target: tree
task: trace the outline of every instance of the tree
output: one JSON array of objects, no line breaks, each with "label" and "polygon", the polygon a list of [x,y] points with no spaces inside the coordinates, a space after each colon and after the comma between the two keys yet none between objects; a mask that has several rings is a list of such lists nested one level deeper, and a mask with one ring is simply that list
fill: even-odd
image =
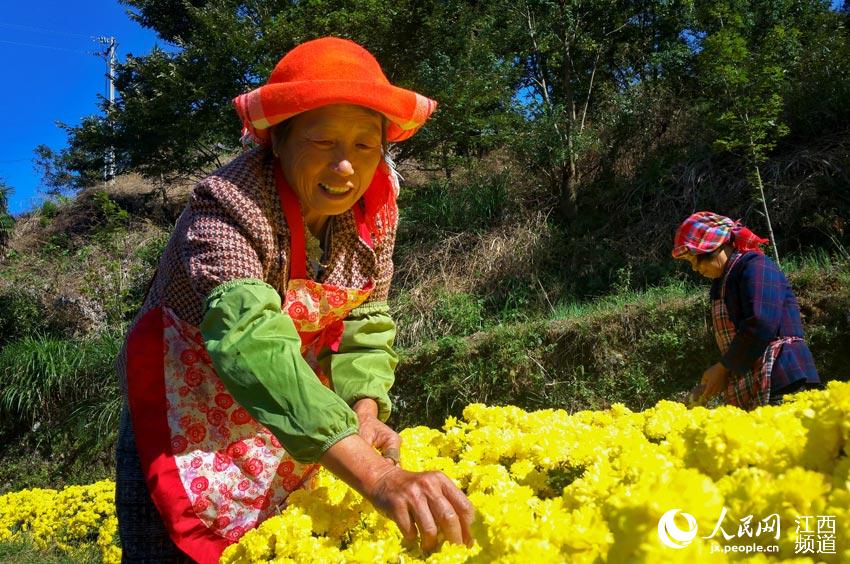
[{"label": "tree", "polygon": [[845,4],[845,13],[824,9],[808,17],[807,21],[796,24],[800,34],[800,48],[798,52],[798,63],[788,71],[788,94],[785,98],[786,106],[783,118],[789,126],[792,140],[802,143],[820,139],[836,132],[845,131],[850,124],[850,1]]},{"label": "tree", "polygon": [[83,187],[95,179],[100,157],[113,148],[118,171],[135,170],[148,177],[197,176],[220,163],[221,155],[238,151],[239,124],[231,104],[232,97],[262,84],[282,54],[305,40],[328,35],[352,38],[375,54],[392,82],[424,93],[440,101],[440,108],[423,133],[401,147],[400,158],[439,159],[450,173],[449,155],[470,155],[492,147],[504,132],[501,124],[510,122],[513,90],[509,76],[513,68],[510,62],[496,57],[487,32],[493,14],[487,5],[467,2],[364,0],[312,0],[304,2],[246,0],[124,0],[134,11],[134,18],[180,48],[176,54],[156,49],[146,56],[130,57],[116,69],[117,101],[111,110],[103,103],[103,117],[88,117],[80,126],[68,128],[70,146],[51,161],[58,173],[53,178],[71,179],[73,184]]},{"label": "tree", "polygon": [[761,167],[778,141],[788,133],[789,129],[782,119],[789,72],[794,68],[800,49],[799,32],[792,22],[783,21],[784,10],[791,8],[781,0],[770,6],[761,6],[761,10],[741,11],[736,3],[709,4],[704,19],[711,31],[704,39],[699,59],[703,99],[706,115],[713,128],[715,146],[721,151],[727,152],[743,160],[748,171],[748,177],[757,194],[757,201],[761,204],[775,258],[778,263],[779,257],[761,171]]},{"label": "tree", "polygon": [[106,156],[110,146],[111,136],[107,122],[102,118],[95,116],[86,116],[79,126],[73,127],[59,122],[60,127],[68,133],[69,146],[57,152],[43,144],[36,147],[34,151],[34,161],[35,169],[41,172],[41,182],[47,193],[56,196],[96,184],[105,179],[107,162]]},{"label": "tree", "polygon": [[[118,173],[133,169],[156,181],[202,175],[238,150],[239,125],[230,100],[264,81],[282,54],[306,40],[329,35],[353,39],[374,53],[391,82],[424,93],[440,102],[437,111],[418,135],[395,148],[398,156],[450,175],[457,165],[497,148],[527,171],[527,185],[545,187],[525,202],[556,210],[571,231],[582,234],[605,225],[651,217],[663,207],[677,216],[685,206],[696,205],[696,190],[682,190],[685,176],[713,189],[700,192],[701,205],[715,204],[720,186],[730,181],[723,162],[744,163],[753,189],[726,203],[732,208],[753,200],[769,211],[774,174],[761,179],[764,160],[777,154],[777,143],[812,139],[845,131],[850,117],[850,44],[846,13],[831,10],[827,0],[766,0],[762,2],[686,0],[312,0],[123,0],[140,22],[177,47],[177,52],[160,50],[129,58],[117,69],[118,98],[114,107],[67,129],[70,143],[66,151],[40,151],[47,186],[81,187],[101,180],[106,152],[114,148]],[[671,196],[679,202],[675,211],[669,207]]]},{"label": "tree", "polygon": [[553,188],[563,217],[573,219],[578,213],[578,190],[583,181],[581,164],[599,149],[603,125],[616,123],[616,118],[606,114],[616,110],[615,98],[629,98],[635,91],[679,73],[678,55],[689,52],[680,33],[691,6],[686,2],[611,0],[591,2],[584,0],[553,1],[549,0],[526,0],[518,3],[506,2],[503,6],[508,19],[506,24],[515,59],[522,70],[517,100],[519,110],[526,118],[523,143],[519,144],[520,152],[530,165],[541,172]]},{"label": "tree", "polygon": [[7,184],[5,180],[0,179],[0,247],[5,246],[7,243],[14,227],[15,222],[13,217],[8,212],[8,201],[13,189]]}]

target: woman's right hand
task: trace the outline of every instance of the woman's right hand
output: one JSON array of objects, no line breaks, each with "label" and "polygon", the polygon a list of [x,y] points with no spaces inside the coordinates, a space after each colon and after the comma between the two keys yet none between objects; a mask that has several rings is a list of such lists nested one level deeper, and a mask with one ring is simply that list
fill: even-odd
[{"label": "woman's right hand", "polygon": [[360,493],[384,514],[395,521],[407,541],[414,541],[418,530],[420,546],[425,553],[434,550],[441,540],[471,546],[473,540],[470,528],[474,518],[474,509],[464,493],[442,472],[409,472],[398,467],[391,461],[383,457],[358,435],[351,435],[339,441],[328,449],[320,460],[322,465]]},{"label": "woman's right hand", "polygon": [[366,494],[376,508],[396,522],[407,541],[415,540],[418,530],[421,549],[426,552],[434,551],[441,539],[458,544],[472,545],[473,540],[470,528],[474,518],[474,508],[462,491],[458,489],[450,479],[441,472],[411,472],[392,466],[377,480],[372,491]]}]

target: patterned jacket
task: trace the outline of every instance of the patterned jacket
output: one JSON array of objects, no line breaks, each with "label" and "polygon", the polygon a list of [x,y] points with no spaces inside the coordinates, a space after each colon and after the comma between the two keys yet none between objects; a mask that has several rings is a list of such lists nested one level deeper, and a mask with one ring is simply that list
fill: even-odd
[{"label": "patterned jacket", "polygon": [[[787,278],[770,258],[760,253],[748,252],[739,259],[728,274],[725,300],[731,320],[736,327],[736,335],[721,362],[733,372],[741,373],[750,371],[755,363],[764,353],[769,342],[778,337],[804,337],[799,307]],[[812,355],[807,345],[800,341],[784,345],[780,354],[774,365],[771,380],[771,393],[778,392],[789,385],[802,380],[812,383],[818,383],[819,379]],[[719,298],[723,278],[718,278],[713,282],[710,295],[712,300]]]}]

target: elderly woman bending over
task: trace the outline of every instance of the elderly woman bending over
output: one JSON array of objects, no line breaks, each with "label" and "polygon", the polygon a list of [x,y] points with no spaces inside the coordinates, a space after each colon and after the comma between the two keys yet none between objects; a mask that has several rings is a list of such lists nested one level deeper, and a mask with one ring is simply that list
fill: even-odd
[{"label": "elderly woman bending over", "polygon": [[776,263],[764,254],[760,247],[769,241],[756,235],[741,223],[708,211],[702,211],[691,215],[679,227],[674,238],[673,258],[688,262],[694,271],[713,281],[710,292],[714,334],[721,356],[719,361],[704,371],[699,384],[691,395],[698,403],[722,393],[727,404],[750,410],[762,405],[782,403],[784,396],[806,388],[819,387],[820,381],[811,352],[804,341],[800,310],[789,282]]},{"label": "elderly woman bending over", "polygon": [[167,246],[145,303],[129,332],[118,365],[126,396],[118,449],[117,506],[125,560],[216,562],[224,548],[281,508],[292,491],[310,486],[320,465],[337,475],[392,518],[407,538],[419,537],[425,551],[436,547],[438,534],[451,542],[469,543],[473,509],[465,495],[444,474],[406,472],[398,466],[400,436],[384,423],[392,410],[388,395],[397,358],[392,348],[395,330],[386,302],[393,270],[392,257],[397,220],[396,179],[384,158],[385,142],[408,139],[434,111],[435,101],[389,84],[374,57],[351,41],[324,37],[296,47],[279,62],[265,86],[236,98],[235,105],[247,131],[262,144],[198,183]]}]

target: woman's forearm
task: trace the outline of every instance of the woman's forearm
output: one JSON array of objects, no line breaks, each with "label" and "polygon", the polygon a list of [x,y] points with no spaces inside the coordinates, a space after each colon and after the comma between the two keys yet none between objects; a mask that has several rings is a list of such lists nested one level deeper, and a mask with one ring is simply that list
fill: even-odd
[{"label": "woman's forearm", "polygon": [[319,461],[325,468],[341,479],[365,497],[371,500],[377,485],[386,474],[396,469],[393,462],[383,457],[359,435],[352,435],[342,439],[327,449]]},{"label": "woman's forearm", "polygon": [[362,417],[368,415],[377,418],[379,414],[379,407],[377,401],[371,398],[363,398],[353,403],[352,408],[357,415],[362,418]]}]

